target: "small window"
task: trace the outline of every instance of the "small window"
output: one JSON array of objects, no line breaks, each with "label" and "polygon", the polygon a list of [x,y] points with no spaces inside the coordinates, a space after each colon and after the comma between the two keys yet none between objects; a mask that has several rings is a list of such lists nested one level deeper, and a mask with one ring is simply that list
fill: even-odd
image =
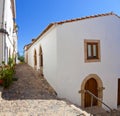
[{"label": "small window", "polygon": [[96,62],[100,61],[100,41],[98,40],[86,40],[84,41],[85,55],[85,62]]},{"label": "small window", "polygon": [[87,59],[98,59],[98,43],[87,43]]}]

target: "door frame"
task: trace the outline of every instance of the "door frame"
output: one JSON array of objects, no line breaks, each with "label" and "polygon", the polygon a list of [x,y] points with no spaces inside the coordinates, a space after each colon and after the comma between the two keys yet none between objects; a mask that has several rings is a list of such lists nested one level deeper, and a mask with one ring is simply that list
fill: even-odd
[{"label": "door frame", "polygon": [[[98,89],[97,87],[98,91],[98,99],[99,97],[102,101],[103,97],[103,90],[106,88],[103,87],[103,83],[101,79],[98,75],[94,74],[89,74],[83,81],[81,85],[81,90],[79,91],[81,94],[81,107],[83,107],[84,109],[85,105],[85,86],[88,80],[92,78],[95,79],[98,85]],[[102,104],[101,102],[100,102],[98,102],[98,106],[100,106],[101,108]]]},{"label": "door frame", "polygon": [[34,50],[34,68],[36,71],[37,67],[37,52],[35,48]]},{"label": "door frame", "polygon": [[43,77],[43,52],[41,44],[39,47],[39,63],[40,73]]},{"label": "door frame", "polygon": [[117,106],[120,106],[120,92],[119,94],[120,90],[120,78],[118,78],[118,91],[117,95],[118,93],[117,98]]}]

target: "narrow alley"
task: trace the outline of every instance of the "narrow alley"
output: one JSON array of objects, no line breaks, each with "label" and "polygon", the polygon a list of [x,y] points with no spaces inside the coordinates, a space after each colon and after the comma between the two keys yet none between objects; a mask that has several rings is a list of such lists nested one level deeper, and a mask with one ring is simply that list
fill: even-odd
[{"label": "narrow alley", "polygon": [[18,79],[18,80],[13,82],[13,83],[8,89],[4,89],[0,88],[1,90],[1,96],[2,96],[0,100],[0,116],[81,116],[87,113],[79,109],[73,105],[69,103],[64,101],[57,98],[56,93],[44,78],[36,71],[26,64],[19,64],[17,65],[16,66],[16,72],[15,77],[19,78]]}]

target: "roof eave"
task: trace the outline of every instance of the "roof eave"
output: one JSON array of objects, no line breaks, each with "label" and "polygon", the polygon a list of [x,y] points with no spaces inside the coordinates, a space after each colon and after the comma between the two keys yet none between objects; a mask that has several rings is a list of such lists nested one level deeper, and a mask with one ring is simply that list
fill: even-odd
[{"label": "roof eave", "polygon": [[15,0],[11,0],[12,8],[13,18],[16,18],[16,9],[15,5],[15,3],[16,5]]},{"label": "roof eave", "polygon": [[89,16],[79,18],[75,19],[67,20],[59,22],[51,23],[47,26],[41,34],[37,37],[33,43],[30,43],[32,44],[28,47],[27,51],[39,38],[40,40],[40,37],[46,33],[52,26],[57,25],[61,25],[61,24],[73,22],[87,19],[100,17],[104,16],[108,16],[113,15],[118,17],[119,19],[120,17],[120,16],[119,16],[116,14],[112,12],[109,13],[101,14]]},{"label": "roof eave", "polygon": [[56,24],[57,23],[50,23],[43,31],[34,41],[33,43],[29,43],[32,44],[28,47],[27,51],[39,38],[40,40],[40,37],[44,35],[50,28]]}]

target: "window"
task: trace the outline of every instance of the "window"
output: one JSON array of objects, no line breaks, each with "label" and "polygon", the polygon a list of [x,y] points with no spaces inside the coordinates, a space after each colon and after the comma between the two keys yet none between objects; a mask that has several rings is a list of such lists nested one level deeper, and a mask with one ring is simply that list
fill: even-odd
[{"label": "window", "polygon": [[84,40],[85,56],[85,62],[96,62],[100,61],[100,41],[98,40]]},{"label": "window", "polygon": [[87,59],[98,59],[98,43],[87,43]]}]

